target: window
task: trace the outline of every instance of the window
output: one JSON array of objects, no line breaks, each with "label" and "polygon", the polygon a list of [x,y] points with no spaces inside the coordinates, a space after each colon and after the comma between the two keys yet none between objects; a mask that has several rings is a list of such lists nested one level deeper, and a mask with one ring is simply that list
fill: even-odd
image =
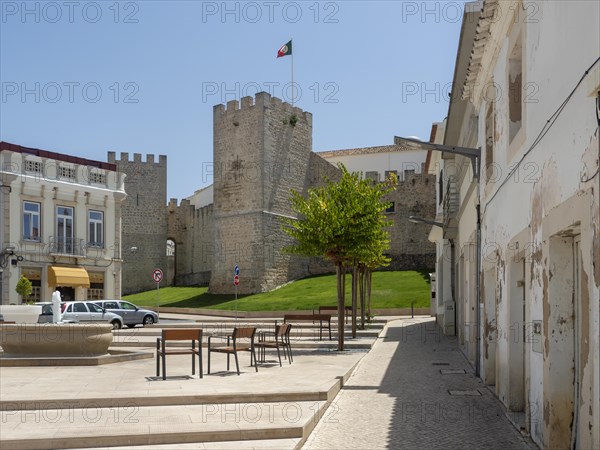
[{"label": "window", "polygon": [[32,284],[32,293],[28,296],[27,301],[30,302],[42,302],[41,291],[41,275],[42,269],[38,268],[24,267],[20,273],[27,278]]},{"label": "window", "polygon": [[126,302],[122,301],[120,302],[121,306],[121,309],[126,310],[134,311],[137,309],[133,304]]},{"label": "window", "polygon": [[103,305],[105,309],[120,309],[118,304],[116,303],[118,302],[110,301],[106,301],[108,302],[104,302]]},{"label": "window", "polygon": [[90,311],[90,312],[103,313],[103,308],[93,303],[88,303],[87,305]]},{"label": "window", "polygon": [[75,303],[73,306],[73,312],[78,313],[87,313],[88,311],[85,304],[83,303]]},{"label": "window", "polygon": [[485,123],[485,147],[486,151],[485,154],[486,180],[489,181],[493,174],[494,162],[494,152],[495,130],[495,120],[494,103],[492,102],[488,102]]},{"label": "window", "polygon": [[438,180],[438,204],[441,205],[443,200],[444,192],[444,182],[443,178],[444,176],[444,172],[441,168]]},{"label": "window", "polygon": [[74,224],[73,220],[74,216],[72,207],[67,207],[59,206],[57,209],[57,235],[55,240],[57,248],[56,253],[75,254],[74,237]]},{"label": "window", "polygon": [[390,174],[394,174],[396,177],[397,179],[397,175],[398,175],[396,170],[388,170],[390,171],[385,171],[385,179],[387,180],[389,178]]},{"label": "window", "polygon": [[90,300],[100,300],[104,298],[104,289],[102,288],[88,288],[87,291],[87,299]]},{"label": "window", "polygon": [[89,271],[88,274],[90,281],[90,286],[87,290],[87,300],[101,300],[105,298],[104,293],[104,272],[97,272]]},{"label": "window", "polygon": [[103,212],[90,210],[88,214],[89,230],[89,236],[88,245],[92,247],[103,247],[104,243],[103,238]]},{"label": "window", "polygon": [[42,173],[42,166],[43,168],[42,162],[39,161],[25,160],[25,171],[27,172]]},{"label": "window", "polygon": [[23,239],[31,241],[40,241],[40,218],[41,204],[39,203],[25,201],[23,204]]},{"label": "window", "polygon": [[390,206],[384,211],[387,213],[394,213],[395,211],[395,202],[390,202]]},{"label": "window", "polygon": [[379,173],[376,171],[367,171],[364,178],[373,180],[374,182],[378,182],[379,180]]},{"label": "window", "polygon": [[521,128],[522,120],[522,106],[523,108],[522,97],[523,86],[522,79],[522,42],[520,35],[514,45],[509,58],[508,88],[509,118],[509,141],[511,143]]}]

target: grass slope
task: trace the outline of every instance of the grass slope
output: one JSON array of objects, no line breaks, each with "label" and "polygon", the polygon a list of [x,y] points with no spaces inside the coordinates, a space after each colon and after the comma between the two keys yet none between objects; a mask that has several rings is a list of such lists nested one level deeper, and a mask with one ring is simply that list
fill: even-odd
[{"label": "grass slope", "polygon": [[[335,274],[308,278],[291,283],[277,290],[265,293],[243,296],[239,296],[237,303],[232,295],[216,295],[208,293],[206,287],[169,287],[160,289],[160,306],[249,311],[283,311],[316,309],[322,305],[336,305],[337,292]],[[373,274],[372,301],[372,308],[378,309],[410,307],[413,301],[415,307],[429,307],[430,301],[429,277],[426,271],[399,271],[397,272],[377,272]],[[127,296],[123,298],[141,306],[157,306],[156,289]],[[346,304],[351,304],[351,276],[346,276]]]}]

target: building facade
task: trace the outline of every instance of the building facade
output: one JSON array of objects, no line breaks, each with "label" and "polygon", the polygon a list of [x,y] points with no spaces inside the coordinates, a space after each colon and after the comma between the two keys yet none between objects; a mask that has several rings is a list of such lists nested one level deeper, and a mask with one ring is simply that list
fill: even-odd
[{"label": "building facade", "polygon": [[[600,47],[600,4],[587,2],[534,2],[486,0],[483,4],[467,4],[455,72],[452,100],[447,120],[444,143],[480,149],[479,175],[468,159],[444,153],[437,177],[443,188],[441,217],[442,231],[437,233],[438,253],[445,245],[444,239],[452,237],[455,255],[449,257],[453,271],[438,268],[437,285],[453,285],[456,302],[457,332],[463,350],[484,382],[492,387],[518,426],[530,433],[533,440],[543,448],[600,449],[600,172]],[[443,165],[453,159],[453,173]]]},{"label": "building facade", "polygon": [[[121,204],[125,197],[124,184],[125,175],[117,171],[114,164],[84,159],[62,154],[0,142],[0,166],[2,178],[0,217],[1,243],[1,282],[2,304],[18,304],[24,301],[50,301],[52,292],[59,289],[65,301],[110,298],[121,298]],[[22,300],[14,289],[21,275],[32,281],[33,291],[30,297]]]}]

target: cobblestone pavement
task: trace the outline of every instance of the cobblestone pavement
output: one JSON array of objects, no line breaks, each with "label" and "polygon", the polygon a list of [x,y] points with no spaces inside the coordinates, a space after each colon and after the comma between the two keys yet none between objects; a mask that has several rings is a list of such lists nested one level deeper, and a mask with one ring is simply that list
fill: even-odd
[{"label": "cobblestone pavement", "polygon": [[[444,337],[433,319],[404,319],[390,323],[372,350],[363,359],[304,445],[304,449],[476,449],[529,450],[538,449],[530,439],[522,436],[510,423],[499,400],[474,375],[471,367],[459,350],[455,339]],[[476,396],[450,396],[449,390],[475,391],[481,394]],[[464,369],[465,373],[442,374],[441,370]]]}]

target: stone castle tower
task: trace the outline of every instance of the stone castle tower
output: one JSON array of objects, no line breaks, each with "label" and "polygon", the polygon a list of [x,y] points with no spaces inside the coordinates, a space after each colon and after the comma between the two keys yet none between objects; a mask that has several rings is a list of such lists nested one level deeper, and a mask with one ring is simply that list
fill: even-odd
[{"label": "stone castle tower", "polygon": [[247,97],[241,98],[241,107],[236,100],[214,107],[214,242],[217,250],[214,255],[209,286],[212,293],[231,293],[235,264],[241,269],[239,293],[250,293],[268,291],[306,273],[308,259],[288,255],[282,250],[288,242],[287,237],[281,230],[281,218],[292,215],[289,203],[290,189],[303,192],[325,173],[333,173],[336,169],[312,152],[312,115],[261,91],[255,98]]},{"label": "stone castle tower", "polygon": [[167,159],[165,155],[159,155],[159,161],[155,162],[154,155],[146,155],[146,161],[142,161],[142,155],[138,153],[133,154],[133,160],[129,160],[129,153],[121,153],[120,160],[116,159],[115,152],[108,152],[108,162],[117,164],[117,170],[126,174],[125,185],[127,196],[122,205],[122,227],[123,231],[121,244],[123,259],[122,271],[123,283],[123,295],[152,289],[156,286],[152,279],[152,272],[154,268],[161,268],[166,274],[167,264],[166,252],[167,218],[165,209],[167,194]]}]

